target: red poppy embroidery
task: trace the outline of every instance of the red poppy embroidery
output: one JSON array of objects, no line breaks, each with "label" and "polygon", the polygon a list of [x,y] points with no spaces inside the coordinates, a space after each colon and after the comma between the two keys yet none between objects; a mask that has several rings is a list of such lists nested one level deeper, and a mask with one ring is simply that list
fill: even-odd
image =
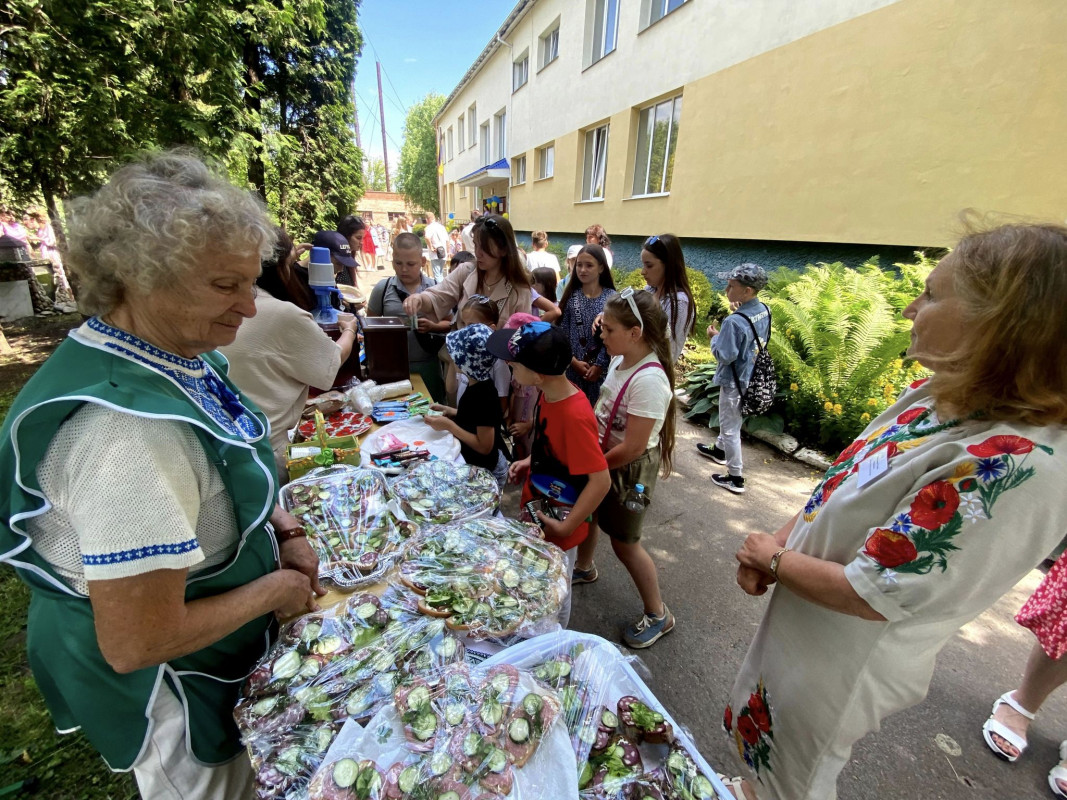
[{"label": "red poppy embroidery", "polygon": [[973,455],[983,458],[987,458],[999,455],[1022,455],[1030,453],[1034,448],[1034,442],[1026,438],[1014,435],[996,435],[979,444],[967,446],[967,451]]},{"label": "red poppy embroidery", "polygon": [[824,506],[833,493],[844,480],[848,473],[846,472],[841,472],[824,482],[822,489],[822,503]]},{"label": "red poppy embroidery", "polygon": [[766,733],[770,731],[771,725],[770,715],[762,698],[759,694],[752,694],[749,699],[749,711],[756,726],[761,732]]},{"label": "red poppy embroidery", "polygon": [[737,725],[738,731],[745,742],[750,745],[754,745],[758,742],[760,735],[758,728],[750,715],[739,717]]},{"label": "red poppy embroidery", "polygon": [[907,424],[913,421],[928,411],[928,409],[921,407],[917,407],[906,411],[899,415],[896,420],[898,424]]},{"label": "red poppy embroidery", "polygon": [[867,442],[863,439],[857,439],[847,447],[841,453],[833,463],[836,465],[841,463],[851,458],[863,448]]},{"label": "red poppy embroidery", "polygon": [[723,723],[724,730],[728,733],[732,732],[733,712],[731,706],[727,705],[724,712]]},{"label": "red poppy embroidery", "polygon": [[894,568],[913,561],[918,555],[916,548],[910,539],[905,535],[898,533],[886,528],[881,528],[874,531],[867,539],[864,550],[873,560],[887,568]]},{"label": "red poppy embroidery", "polygon": [[957,490],[949,481],[939,480],[931,483],[921,489],[917,494],[910,508],[910,516],[912,523],[928,530],[934,530],[950,521],[959,506],[960,498]]},{"label": "red poppy embroidery", "polygon": [[923,378],[915,381],[910,384],[909,388],[913,389],[917,389],[929,380],[929,378]]}]

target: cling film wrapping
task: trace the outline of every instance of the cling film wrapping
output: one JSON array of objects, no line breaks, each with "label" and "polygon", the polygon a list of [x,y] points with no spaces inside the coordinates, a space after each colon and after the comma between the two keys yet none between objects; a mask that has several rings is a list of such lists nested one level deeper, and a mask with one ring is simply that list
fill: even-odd
[{"label": "cling film wrapping", "polygon": [[344,727],[310,782],[310,800],[456,800],[566,798],[577,796],[576,770],[558,699],[551,690],[536,683],[529,674],[507,665],[486,669],[455,665],[434,680],[417,681],[397,689],[391,704],[385,707],[363,728],[350,724]]},{"label": "cling film wrapping", "polygon": [[420,680],[435,680],[449,665],[463,661],[463,646],[441,620],[424,617],[411,608],[404,593],[393,589],[382,598],[366,593],[354,595],[344,603],[329,610],[305,615],[283,626],[278,641],[248,679],[233,713],[255,768],[258,798],[305,798],[308,782],[340,727],[349,719],[364,723],[391,701],[396,690]]},{"label": "cling film wrapping", "polygon": [[417,531],[417,526],[410,522],[391,499],[384,473],[375,469],[339,465],[315,470],[283,487],[280,494],[283,506],[301,522],[319,559],[320,577],[345,590],[376,583],[393,565],[403,542]]},{"label": "cling film wrapping", "polygon": [[479,518],[464,522],[425,527],[405,544],[399,563],[399,580],[417,595],[417,607],[428,616],[443,619],[448,628],[471,638],[507,642],[513,637],[530,637],[557,628],[556,616],[570,588],[562,550],[543,540],[539,527],[503,518]]},{"label": "cling film wrapping", "polygon": [[421,463],[393,481],[391,491],[408,518],[419,523],[439,524],[470,519],[491,513],[498,507],[500,496],[499,487],[492,473],[484,468],[436,460]]}]

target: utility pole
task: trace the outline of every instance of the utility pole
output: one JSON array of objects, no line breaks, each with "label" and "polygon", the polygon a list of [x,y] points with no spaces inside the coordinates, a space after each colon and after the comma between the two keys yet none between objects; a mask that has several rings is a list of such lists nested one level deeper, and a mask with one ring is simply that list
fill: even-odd
[{"label": "utility pole", "polygon": [[352,90],[352,94],[354,114],[355,137],[356,143],[362,154],[361,134],[358,113],[358,97],[356,91],[355,77],[353,77]]},{"label": "utility pole", "polygon": [[378,91],[379,100],[380,118],[382,131],[383,151],[383,159],[385,174],[386,188],[387,192],[391,192],[391,184],[389,174],[389,169],[387,147],[387,141],[384,116],[384,104],[383,99],[380,62],[376,62]]}]

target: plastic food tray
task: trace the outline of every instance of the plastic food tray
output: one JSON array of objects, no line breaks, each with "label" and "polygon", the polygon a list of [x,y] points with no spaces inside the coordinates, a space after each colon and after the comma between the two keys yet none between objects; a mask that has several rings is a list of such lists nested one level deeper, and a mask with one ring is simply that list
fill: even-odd
[{"label": "plastic food tray", "polygon": [[488,669],[497,664],[510,664],[521,669],[530,669],[561,653],[569,653],[577,644],[598,651],[598,659],[608,666],[608,674],[604,675],[611,689],[610,696],[616,701],[623,695],[632,694],[663,715],[674,728],[677,742],[686,749],[699,769],[710,782],[721,800],[735,800],[733,793],[720,781],[716,770],[711,767],[702,756],[686,730],[680,727],[669,712],[647,686],[615,646],[603,638],[590,634],[564,630],[558,633],[547,634],[520,642],[497,653],[482,663],[481,668]]}]

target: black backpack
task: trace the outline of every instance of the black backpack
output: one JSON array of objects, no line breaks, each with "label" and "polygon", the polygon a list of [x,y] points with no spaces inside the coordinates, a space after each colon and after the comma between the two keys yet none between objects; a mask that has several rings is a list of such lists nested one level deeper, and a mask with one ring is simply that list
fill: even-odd
[{"label": "black backpack", "polygon": [[[744,417],[761,415],[767,412],[772,405],[777,391],[777,381],[773,359],[759,337],[754,324],[748,316],[735,312],[747,321],[753,333],[758,351],[754,362],[752,374],[747,388],[741,395],[740,412]],[[740,389],[741,383],[736,368],[736,363],[731,363],[736,384]],[[774,325],[769,307],[763,305],[768,314],[770,324]],[[768,342],[770,337],[770,325],[768,331]]]}]

